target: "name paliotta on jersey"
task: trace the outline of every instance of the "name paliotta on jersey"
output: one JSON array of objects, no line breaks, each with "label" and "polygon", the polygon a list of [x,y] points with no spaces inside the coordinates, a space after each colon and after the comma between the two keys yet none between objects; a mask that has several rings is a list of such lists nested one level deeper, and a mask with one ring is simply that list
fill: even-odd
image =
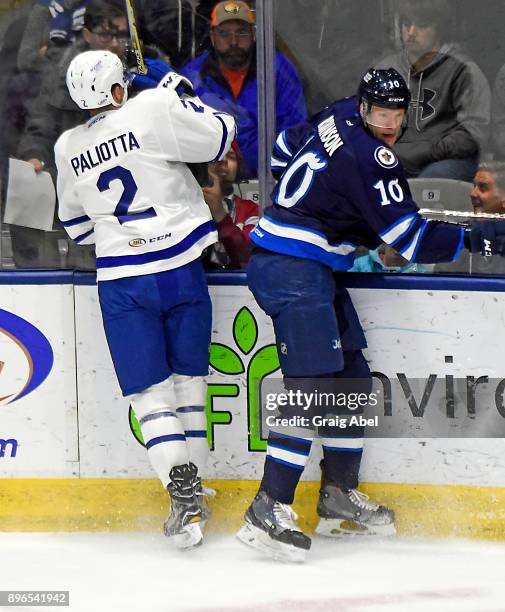
[{"label": "name paliotta on jersey", "polygon": [[119,157],[120,153],[126,153],[134,149],[140,149],[140,146],[133,132],[129,132],[110,139],[95,146],[92,150],[88,150],[71,159],[70,162],[76,176],[85,172],[109,160],[113,157]]}]

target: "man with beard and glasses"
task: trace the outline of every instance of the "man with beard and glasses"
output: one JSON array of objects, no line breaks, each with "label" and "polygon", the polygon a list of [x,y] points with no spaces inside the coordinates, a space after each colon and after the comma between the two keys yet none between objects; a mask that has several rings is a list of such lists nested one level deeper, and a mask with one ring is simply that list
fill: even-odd
[{"label": "man with beard and glasses", "polygon": [[[210,31],[211,49],[198,57],[180,71],[193,82],[197,94],[205,103],[234,115],[238,126],[238,143],[248,170],[253,176],[257,174],[258,142],[258,124],[255,23],[254,15],[248,5],[241,1],[224,1],[216,4],[211,14]],[[307,116],[302,84],[294,66],[281,53],[276,52],[275,72],[276,86],[276,133],[305,120]]]},{"label": "man with beard and glasses", "polygon": [[237,269],[245,267],[249,260],[251,249],[251,243],[249,235],[259,221],[259,207],[257,202],[241,197],[234,192],[236,183],[239,191],[243,165],[237,141],[233,141],[231,148],[223,159],[209,164],[209,174],[212,184],[203,188],[203,194],[217,227],[219,241],[208,248],[204,264],[208,268],[220,268]]}]

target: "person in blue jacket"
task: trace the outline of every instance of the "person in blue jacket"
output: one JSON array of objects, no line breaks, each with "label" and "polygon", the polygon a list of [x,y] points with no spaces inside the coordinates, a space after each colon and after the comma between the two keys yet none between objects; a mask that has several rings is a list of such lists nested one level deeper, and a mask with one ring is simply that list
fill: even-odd
[{"label": "person in blue jacket", "polygon": [[[240,149],[251,175],[257,175],[258,153],[258,111],[257,102],[258,88],[256,70],[256,47],[254,14],[246,3],[241,1],[224,1],[216,4],[211,14],[210,49],[185,66],[180,72],[193,83],[195,92],[205,103],[235,116],[238,128],[238,141]],[[276,134],[307,119],[307,115],[302,84],[295,68],[289,60],[279,52],[275,53],[276,111]]]}]

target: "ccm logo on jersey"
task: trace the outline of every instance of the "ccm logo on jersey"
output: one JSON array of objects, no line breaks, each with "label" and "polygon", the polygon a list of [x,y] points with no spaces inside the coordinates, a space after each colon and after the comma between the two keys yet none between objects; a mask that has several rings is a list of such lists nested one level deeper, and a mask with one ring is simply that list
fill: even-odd
[{"label": "ccm logo on jersey", "polygon": [[146,244],[146,240],[142,238],[135,238],[137,239],[133,239],[129,242],[129,246],[134,247],[138,247],[142,246]]},{"label": "ccm logo on jersey", "polygon": [[398,160],[391,150],[386,147],[382,146],[376,149],[374,153],[374,157],[378,164],[383,167],[387,169],[393,168],[398,164]]},{"label": "ccm logo on jersey", "polygon": [[149,243],[153,243],[157,242],[162,241],[171,237],[171,233],[167,233],[169,234],[165,234],[155,237],[149,239]]}]

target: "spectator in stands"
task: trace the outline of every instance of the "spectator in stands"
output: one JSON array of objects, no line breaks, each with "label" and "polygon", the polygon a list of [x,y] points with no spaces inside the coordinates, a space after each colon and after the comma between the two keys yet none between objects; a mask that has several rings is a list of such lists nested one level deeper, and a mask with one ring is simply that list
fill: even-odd
[{"label": "spectator in stands", "polygon": [[474,187],[470,194],[470,196],[475,213],[486,213],[505,214],[505,162],[501,161],[480,163],[473,181]]},{"label": "spectator in stands", "polygon": [[65,81],[67,67],[76,55],[88,49],[100,49],[109,50],[124,58],[129,37],[127,20],[120,0],[91,0],[86,10],[84,21],[83,36],[66,50],[57,66],[46,74],[41,89],[41,93],[30,117],[26,133],[20,144],[18,153],[20,158],[30,161],[38,173],[44,167],[52,173],[54,172],[54,160],[53,145],[62,132],[83,122],[83,117],[88,115],[77,108],[69,96]]},{"label": "spectator in stands", "polygon": [[[241,152],[250,172],[255,175],[257,171],[258,145],[258,119],[257,96],[255,22],[254,16],[248,5],[242,1],[224,1],[216,4],[211,15],[211,24],[210,37],[212,48],[198,57],[181,71],[194,85],[196,92],[205,103],[236,116],[238,128],[238,140]],[[277,52],[275,64],[276,94],[276,130],[279,132],[306,119],[306,110],[301,81],[293,65],[281,53]]]},{"label": "spectator in stands", "polygon": [[66,48],[80,36],[84,23],[85,8],[90,0],[37,0],[31,9],[26,25],[18,43],[17,63],[18,71],[14,83],[9,82],[10,97],[16,99],[11,104],[19,116],[24,117],[28,116],[40,92],[41,84],[45,70],[52,71],[54,65],[58,63]]},{"label": "spectator in stands", "polygon": [[33,7],[31,12],[19,47],[18,58],[18,66],[20,70],[28,72],[41,72],[53,62],[58,60],[65,46],[73,43],[82,30],[84,23],[85,8],[90,0],[38,0]]},{"label": "spectator in stands", "polygon": [[[88,49],[107,49],[124,58],[129,37],[128,23],[124,12],[122,0],[91,0],[86,8],[82,37],[66,49],[59,62],[53,69],[46,71],[41,87],[40,94],[34,105],[28,121],[26,132],[18,147],[18,158],[29,161],[38,173],[44,169],[52,174],[54,179],[56,174],[53,147],[57,139],[64,131],[88,120],[88,115],[77,107],[69,97],[66,85],[66,73],[68,65],[76,55]],[[17,267],[60,267],[62,259],[66,259],[67,265],[72,266],[72,256],[75,252],[77,264],[84,267],[93,267],[90,251],[75,246],[67,241],[64,232],[45,232],[40,230],[16,226],[11,226],[11,233],[14,260]],[[55,218],[55,227],[60,228],[59,222]],[[61,252],[68,248],[70,256]]]},{"label": "spectator in stands", "polygon": [[187,0],[139,0],[140,8],[137,21],[141,28],[143,42],[147,44],[153,44],[162,50],[169,57],[171,66],[178,69],[204,51],[208,46],[210,13],[215,1],[203,0],[199,2]]},{"label": "spectator in stands", "polygon": [[242,176],[240,151],[237,142],[233,141],[232,148],[225,156],[222,161],[209,164],[209,176],[212,181],[212,185],[202,188],[205,200],[217,225],[219,242],[209,248],[206,254],[206,267],[236,269],[245,267],[249,260],[251,249],[249,235],[259,220],[259,210],[258,203],[241,198],[234,193],[234,185],[240,182]]},{"label": "spectator in stands", "polygon": [[[505,215],[505,162],[501,161],[493,161],[480,164],[473,181],[474,187],[470,194],[472,205],[475,213],[488,213],[501,214]],[[471,257],[471,265],[470,272],[474,274],[498,274],[503,275],[505,272],[505,264],[501,257],[496,256],[490,257],[485,257],[477,253],[473,253]]]},{"label": "spectator in stands", "polygon": [[2,59],[2,69],[0,73],[0,147],[1,187],[4,191],[6,183],[6,174],[8,158],[15,154],[20,139],[25,130],[27,115],[26,99],[37,95],[38,83],[34,83],[32,79],[18,70],[17,60],[20,41],[27,24],[31,8],[28,2],[20,6],[10,13],[8,18],[4,17],[3,22],[4,29],[0,51],[0,55]]},{"label": "spectator in stands", "polygon": [[400,53],[386,58],[380,62],[380,67],[395,67],[409,83],[412,96],[408,125],[405,132],[395,146],[408,176],[447,178],[471,181],[476,169],[480,152],[487,142],[490,117],[490,90],[487,80],[477,65],[461,54],[457,45],[444,41],[453,8],[442,0],[405,0],[400,7],[401,36],[404,48]]},{"label": "spectator in stands", "polygon": [[505,63],[499,70],[495,79],[493,91],[492,106],[492,120],[491,143],[494,155],[498,159],[505,159]]}]

